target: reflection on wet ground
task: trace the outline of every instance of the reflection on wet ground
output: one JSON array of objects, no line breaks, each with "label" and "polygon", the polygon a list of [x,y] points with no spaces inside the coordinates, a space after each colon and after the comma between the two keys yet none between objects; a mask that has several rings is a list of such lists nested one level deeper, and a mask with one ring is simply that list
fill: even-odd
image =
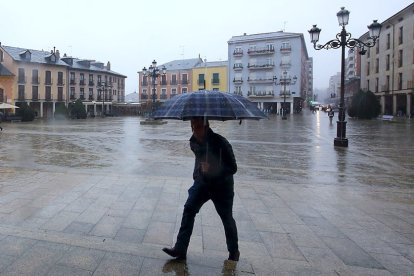
[{"label": "reflection on wet ground", "polygon": [[189,148],[190,122],[170,121],[163,125],[140,125],[140,117],[120,117],[65,121],[38,121],[27,123],[2,124],[4,129],[0,136],[0,275],[295,275],[409,275],[414,269],[414,188],[414,150],[412,146],[413,129],[410,119],[393,122],[348,120],[347,129],[349,148],[334,148],[333,143],[336,132],[336,123],[330,124],[326,113],[304,111],[285,120],[274,116],[268,120],[236,122],[211,122],[211,127],[231,141],[240,168],[235,177],[235,202],[233,212],[238,228],[241,259],[237,264],[225,260],[228,254],[221,222],[210,201],[198,213],[186,263],[170,261],[160,248],[172,245],[180,224],[181,213],[191,181],[194,157]]},{"label": "reflection on wet ground", "polygon": [[[302,114],[291,116],[286,122],[277,117],[272,117],[268,120],[236,122],[211,122],[212,129],[228,138],[233,146],[240,170],[237,175],[245,179],[281,180],[291,183],[318,182],[329,184],[345,183],[352,186],[361,183],[372,185],[409,185],[413,183],[414,152],[411,141],[414,131],[410,119],[397,122],[386,122],[378,120],[364,121],[349,119],[347,126],[348,148],[335,148],[332,141],[336,135],[336,123],[330,124],[327,115],[321,111],[313,114],[306,111]],[[189,122],[171,121],[161,126],[139,125],[140,117],[115,117],[84,120],[62,121],[39,121],[28,123],[7,124],[0,137],[1,141],[0,154],[3,166],[31,168],[48,171],[94,171],[106,173],[112,172],[130,174],[169,176],[190,176],[193,164],[193,157],[188,147],[190,132]]]}]

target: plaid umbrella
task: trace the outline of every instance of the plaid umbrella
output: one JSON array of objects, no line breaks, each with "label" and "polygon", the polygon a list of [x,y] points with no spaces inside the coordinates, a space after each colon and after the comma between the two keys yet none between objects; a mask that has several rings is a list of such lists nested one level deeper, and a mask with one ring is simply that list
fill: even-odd
[{"label": "plaid umbrella", "polygon": [[229,120],[237,120],[250,119],[259,120],[267,117],[262,111],[257,108],[256,104],[241,96],[224,92],[203,90],[201,91],[181,94],[173,97],[162,104],[154,113],[154,119],[166,119],[189,120],[193,117],[204,117],[211,120],[218,120],[222,121]]}]

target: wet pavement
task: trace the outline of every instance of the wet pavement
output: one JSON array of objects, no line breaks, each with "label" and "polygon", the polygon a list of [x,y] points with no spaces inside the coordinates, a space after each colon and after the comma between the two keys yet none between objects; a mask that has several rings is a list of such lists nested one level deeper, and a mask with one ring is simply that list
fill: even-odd
[{"label": "wet pavement", "polygon": [[303,114],[291,115],[286,121],[277,116],[263,121],[225,122],[211,122],[211,127],[231,142],[240,168],[235,177],[236,187],[234,214],[239,231],[240,262],[228,262],[223,227],[210,201],[205,205],[197,217],[186,263],[172,262],[160,249],[174,243],[191,179],[194,157],[188,146],[190,131],[189,122],[171,121],[163,125],[140,125],[141,118],[133,117],[98,118],[85,120],[20,123],[3,123],[4,130],[0,134],[0,275],[414,275],[414,149],[412,145],[414,134],[414,121],[402,120],[396,122],[347,120],[348,148],[335,148],[332,143],[336,133],[336,123],[330,124],[326,113],[320,112],[313,114],[305,110]]}]

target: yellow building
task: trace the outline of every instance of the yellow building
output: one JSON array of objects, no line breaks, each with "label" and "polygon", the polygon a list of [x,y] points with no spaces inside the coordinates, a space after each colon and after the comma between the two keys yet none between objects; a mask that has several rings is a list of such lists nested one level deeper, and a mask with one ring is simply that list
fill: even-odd
[{"label": "yellow building", "polygon": [[224,92],[228,92],[228,82],[227,78],[228,66],[228,61],[216,61],[214,62],[204,62],[198,65],[192,69],[192,76],[193,90],[214,90]]}]

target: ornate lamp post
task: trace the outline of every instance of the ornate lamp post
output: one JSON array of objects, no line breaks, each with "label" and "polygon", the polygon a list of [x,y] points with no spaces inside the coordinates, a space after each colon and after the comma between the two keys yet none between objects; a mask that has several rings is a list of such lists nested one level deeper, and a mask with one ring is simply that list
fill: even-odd
[{"label": "ornate lamp post", "polygon": [[314,49],[318,50],[325,49],[334,49],[341,48],[342,52],[341,59],[341,74],[340,97],[339,112],[337,124],[337,136],[334,140],[334,146],[348,147],[348,140],[346,137],[346,124],[345,117],[344,94],[345,70],[345,47],[352,48],[359,48],[359,53],[363,56],[366,52],[366,47],[370,48],[375,45],[380,33],[382,25],[375,20],[374,20],[372,24],[368,26],[369,32],[369,41],[364,42],[358,39],[352,38],[350,33],[346,31],[345,27],[348,23],[350,12],[343,7],[337,14],[339,25],[342,26],[342,31],[336,35],[336,39],[331,40],[323,45],[317,44],[321,30],[315,25],[309,30],[311,41],[314,45]]},{"label": "ornate lamp post", "polygon": [[283,85],[283,96],[284,100],[282,110],[282,120],[286,120],[287,119],[286,114],[286,97],[287,93],[286,88],[287,85],[295,84],[297,80],[297,78],[295,75],[292,79],[287,73],[287,71],[285,71],[284,70],[283,75],[280,79],[278,83],[277,81],[277,77],[275,76],[273,77],[273,81],[274,79],[276,85]]},{"label": "ornate lamp post", "polygon": [[167,74],[166,73],[166,69],[164,65],[161,69],[161,71],[157,66],[157,62],[154,60],[153,59],[152,65],[149,66],[148,71],[145,67],[141,70],[143,71],[143,75],[146,76],[150,77],[152,80],[152,100],[153,98],[152,106],[151,117],[153,116],[155,108],[156,96],[156,80],[159,76]]},{"label": "ornate lamp post", "polygon": [[102,104],[102,112],[101,116],[104,117],[105,115],[105,109],[104,105],[106,92],[108,89],[108,88],[112,88],[112,85],[106,81],[103,81],[99,82],[97,87],[99,92],[101,92]]}]

